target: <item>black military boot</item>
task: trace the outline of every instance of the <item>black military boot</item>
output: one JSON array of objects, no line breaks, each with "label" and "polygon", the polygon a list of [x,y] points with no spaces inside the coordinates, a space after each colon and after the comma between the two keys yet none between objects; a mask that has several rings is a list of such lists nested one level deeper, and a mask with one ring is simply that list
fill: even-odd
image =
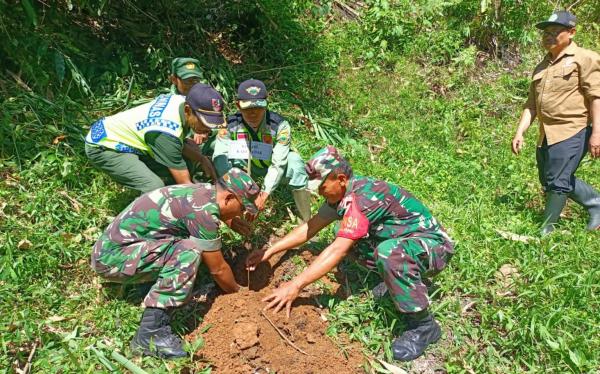
[{"label": "black military boot", "polygon": [[441,336],[441,329],[430,313],[426,310],[420,312],[407,314],[406,315],[408,326],[401,336],[395,339],[392,344],[392,348],[394,359],[401,361],[411,361],[422,355],[427,346],[438,341]]},{"label": "black military boot", "polygon": [[164,309],[156,308],[145,308],[138,330],[131,342],[131,348],[133,352],[139,354],[169,359],[186,357],[187,353],[183,349],[182,341],[179,337],[172,333],[169,323],[170,319],[167,313]]},{"label": "black military boot", "polygon": [[590,218],[586,229],[592,231],[600,228],[600,194],[593,187],[581,180],[575,178],[574,190],[568,196],[586,209],[590,215]]},{"label": "black military boot", "polygon": [[554,231],[554,227],[557,223],[560,217],[560,214],[565,206],[568,195],[550,191],[546,193],[546,202],[544,214],[544,224],[541,230],[541,235],[544,236],[549,234]]}]

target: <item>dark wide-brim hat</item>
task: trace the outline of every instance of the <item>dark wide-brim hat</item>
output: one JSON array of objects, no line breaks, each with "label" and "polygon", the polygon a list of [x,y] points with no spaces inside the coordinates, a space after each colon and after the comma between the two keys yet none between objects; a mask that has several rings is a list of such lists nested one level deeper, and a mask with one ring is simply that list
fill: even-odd
[{"label": "dark wide-brim hat", "polygon": [[549,18],[545,21],[540,22],[535,25],[538,29],[544,30],[546,28],[550,26],[560,26],[568,28],[575,28],[577,21],[577,17],[568,11],[558,11],[551,14]]}]

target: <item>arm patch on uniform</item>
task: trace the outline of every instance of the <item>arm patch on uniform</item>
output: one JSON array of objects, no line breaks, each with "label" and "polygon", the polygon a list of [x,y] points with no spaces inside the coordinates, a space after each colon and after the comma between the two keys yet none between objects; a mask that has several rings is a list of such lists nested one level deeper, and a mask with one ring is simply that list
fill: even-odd
[{"label": "arm patch on uniform", "polygon": [[229,133],[227,129],[228,128],[220,128],[217,133],[217,137],[221,139],[228,139],[229,137]]},{"label": "arm patch on uniform", "polygon": [[282,129],[277,135],[277,142],[278,144],[287,145],[290,143],[290,130],[286,128],[284,129]]},{"label": "arm patch on uniform", "polygon": [[369,221],[363,212],[359,208],[355,198],[353,198],[345,214],[342,219],[339,230],[336,237],[348,238],[346,239],[356,240],[360,239],[368,235],[369,225]]}]

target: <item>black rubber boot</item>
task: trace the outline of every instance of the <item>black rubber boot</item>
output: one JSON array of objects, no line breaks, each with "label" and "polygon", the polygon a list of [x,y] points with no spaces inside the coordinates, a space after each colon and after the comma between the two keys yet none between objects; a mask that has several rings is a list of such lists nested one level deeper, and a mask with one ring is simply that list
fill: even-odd
[{"label": "black rubber boot", "polygon": [[585,208],[591,216],[588,222],[587,229],[591,231],[596,230],[600,228],[600,194],[591,186],[585,182],[579,179],[575,179],[574,191],[568,196],[573,200]]},{"label": "black rubber boot", "polygon": [[420,312],[408,314],[406,316],[408,324],[407,328],[400,337],[393,340],[392,347],[393,355],[395,360],[404,361],[411,361],[422,355],[425,350],[429,345],[438,341],[441,336],[441,329],[430,313],[426,310]]},{"label": "black rubber boot", "polygon": [[560,218],[560,214],[565,206],[568,195],[564,194],[560,194],[552,191],[546,193],[546,202],[544,214],[544,224],[541,230],[541,235],[544,236],[549,234],[554,231],[554,227]]},{"label": "black rubber boot", "polygon": [[145,308],[138,330],[131,342],[131,348],[134,353],[168,359],[186,357],[187,353],[183,349],[182,340],[172,332],[169,324],[170,320],[168,314],[164,309],[156,308]]}]

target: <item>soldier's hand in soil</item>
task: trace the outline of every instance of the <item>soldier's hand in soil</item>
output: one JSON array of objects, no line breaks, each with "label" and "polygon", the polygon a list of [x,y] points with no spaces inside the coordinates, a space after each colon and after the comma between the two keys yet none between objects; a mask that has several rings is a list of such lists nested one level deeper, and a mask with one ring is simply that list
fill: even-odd
[{"label": "soldier's hand in soil", "polygon": [[259,211],[260,211],[264,210],[267,199],[269,195],[269,194],[263,191],[264,192],[260,192],[259,196],[256,198],[254,202]]},{"label": "soldier's hand in soil", "polygon": [[243,236],[249,236],[251,233],[251,224],[245,220],[238,217],[234,217],[234,218],[227,222],[226,222],[231,229],[237,233]]},{"label": "soldier's hand in soil", "polygon": [[249,212],[245,212],[243,216],[244,216],[244,218],[247,222],[251,223],[257,218],[258,214],[258,212],[255,214],[253,214]]},{"label": "soldier's hand in soil", "polygon": [[266,250],[262,249],[257,249],[250,253],[246,259],[246,269],[249,271],[254,271],[259,263],[268,260],[270,256],[268,255]]},{"label": "soldier's hand in soil", "polygon": [[262,301],[270,303],[265,307],[265,311],[266,310],[274,308],[274,313],[277,313],[285,307],[286,311],[286,316],[289,318],[293,301],[297,298],[300,292],[300,288],[292,281],[283,284],[278,288],[270,295],[262,300]]}]

